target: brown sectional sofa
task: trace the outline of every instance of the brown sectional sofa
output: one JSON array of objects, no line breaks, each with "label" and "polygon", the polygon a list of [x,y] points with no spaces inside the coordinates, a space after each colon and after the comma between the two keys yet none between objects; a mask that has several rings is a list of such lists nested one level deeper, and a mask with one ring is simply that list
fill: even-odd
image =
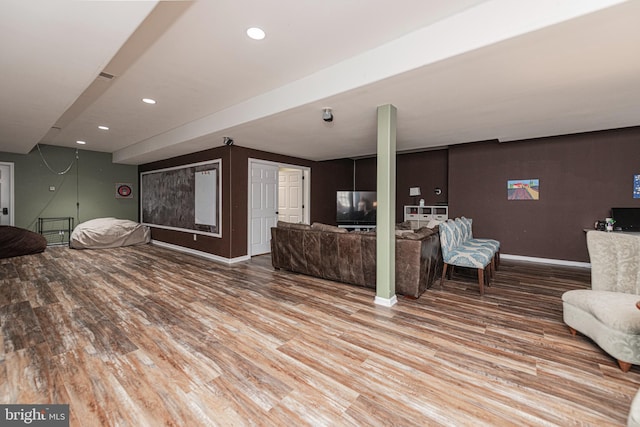
[{"label": "brown sectional sofa", "polygon": [[[278,226],[271,229],[271,253],[273,267],[313,276],[362,286],[376,289],[376,239],[375,232],[351,232],[328,225],[315,223],[311,226],[307,225],[278,222]],[[417,299],[438,278],[442,270],[442,259],[438,231],[424,228],[414,232],[401,230],[396,232],[396,293]]]}]

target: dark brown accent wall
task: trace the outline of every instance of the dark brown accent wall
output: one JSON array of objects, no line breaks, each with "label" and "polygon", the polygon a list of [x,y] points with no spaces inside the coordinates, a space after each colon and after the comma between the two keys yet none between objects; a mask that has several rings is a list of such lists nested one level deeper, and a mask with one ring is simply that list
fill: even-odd
[{"label": "dark brown accent wall", "polygon": [[[421,196],[416,198],[419,202],[421,198],[425,200],[425,205],[446,204],[448,200],[448,154],[446,149],[428,151],[406,154],[401,154],[397,156],[397,177],[396,181],[397,203],[399,210],[398,215],[402,214],[402,207],[405,205],[415,204],[414,198],[409,196],[409,187],[420,187],[421,191]],[[434,190],[437,186],[442,191],[440,195],[436,195]]]},{"label": "dark brown accent wall", "polygon": [[[227,258],[231,256],[232,238],[230,226],[231,222],[231,184],[229,163],[230,157],[230,147],[224,146],[142,165],[138,167],[139,173],[149,171],[185,165],[217,159],[222,159],[222,221],[221,228],[222,234],[221,238],[203,235],[197,235],[197,240],[193,241],[193,233],[157,228],[151,228],[152,239],[208,253]],[[176,205],[176,209],[181,208]]]},{"label": "dark brown accent wall", "polygon": [[[611,207],[640,207],[640,199],[632,199],[632,180],[634,174],[640,174],[640,127],[629,128],[504,143],[494,141],[456,145],[448,149],[401,154],[397,158],[397,202],[396,219],[401,222],[403,205],[415,203],[409,195],[409,187],[418,186],[427,205],[449,202],[450,217],[463,215],[474,219],[474,234],[478,237],[492,237],[501,241],[503,253],[533,257],[586,262],[588,258],[583,229],[592,228],[595,220],[607,217]],[[336,160],[317,162],[234,146],[221,147],[139,166],[140,172],[222,158],[222,173],[222,238],[199,236],[194,243],[192,233],[158,229],[151,230],[154,239],[228,258],[240,257],[247,254],[248,206],[248,158],[311,167],[311,221],[335,224],[335,192],[339,190],[376,190],[376,158]],[[507,201],[507,179],[540,178],[540,201]],[[434,187],[442,188],[442,195],[435,196]]]},{"label": "dark brown accent wall", "polygon": [[[414,153],[398,154],[396,162],[396,218],[397,222],[403,221],[403,206],[418,203],[421,198],[425,200],[425,205],[446,204],[448,199],[448,153],[446,149],[441,149]],[[376,158],[357,159],[355,163],[355,182],[357,190],[375,190],[377,186]],[[420,187],[422,196],[415,198],[409,197],[409,187]],[[434,190],[438,186],[442,191],[441,195],[436,195]]]},{"label": "dark brown accent wall", "polygon": [[349,190],[358,191],[376,191],[377,187],[377,157],[371,157],[369,158],[356,159],[353,166],[354,170],[353,188],[349,188]]},{"label": "dark brown accent wall", "polygon": [[[621,129],[552,137],[509,143],[488,142],[452,146],[449,150],[449,204],[451,217],[463,215],[473,219],[474,236],[495,238],[501,241],[501,253],[517,255],[584,262],[589,261],[583,228],[593,228],[595,220],[608,216],[611,207],[640,207],[640,199],[632,199],[633,175],[640,174],[640,127]],[[540,199],[536,201],[507,201],[507,179],[539,178],[540,182]]]},{"label": "dark brown accent wall", "polygon": [[240,146],[233,145],[229,147],[230,152],[231,185],[230,189],[231,195],[231,217],[230,232],[233,237],[231,251],[231,258],[241,257],[247,255],[248,251],[247,232],[248,234],[248,162],[250,158],[311,168],[311,181],[313,186],[314,178],[314,162],[298,158],[245,148]]},{"label": "dark brown accent wall", "polygon": [[[247,255],[248,211],[248,159],[252,158],[285,164],[310,167],[313,187],[316,162],[242,147],[234,145],[219,147],[186,155],[138,166],[139,172],[149,171],[222,158],[222,238],[217,238],[199,234],[196,241],[193,240],[193,233],[157,228],[152,228],[152,239],[192,249],[226,258],[235,258]],[[318,206],[328,202],[318,199]],[[333,199],[335,217],[335,193]],[[314,217],[313,202],[311,216]]]},{"label": "dark brown accent wall", "polygon": [[311,193],[311,222],[318,222],[336,225],[336,191],[343,190],[351,190],[353,186],[353,160],[349,159],[341,159],[337,160],[316,162],[312,170]]}]

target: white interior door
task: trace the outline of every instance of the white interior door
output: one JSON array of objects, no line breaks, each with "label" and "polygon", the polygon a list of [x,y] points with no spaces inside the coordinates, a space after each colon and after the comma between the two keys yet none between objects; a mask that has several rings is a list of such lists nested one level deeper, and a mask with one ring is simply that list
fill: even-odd
[{"label": "white interior door", "polygon": [[250,203],[251,207],[250,248],[250,256],[258,255],[270,252],[271,228],[277,225],[277,208],[278,168],[277,166],[253,162],[251,165],[251,180]]},{"label": "white interior door", "polygon": [[281,168],[278,175],[279,181],[278,212],[278,220],[294,223],[304,222],[303,211],[303,171],[299,169],[295,169]]},{"label": "white interior door", "polygon": [[0,225],[14,225],[13,217],[14,219],[13,210],[13,163],[0,163]]}]

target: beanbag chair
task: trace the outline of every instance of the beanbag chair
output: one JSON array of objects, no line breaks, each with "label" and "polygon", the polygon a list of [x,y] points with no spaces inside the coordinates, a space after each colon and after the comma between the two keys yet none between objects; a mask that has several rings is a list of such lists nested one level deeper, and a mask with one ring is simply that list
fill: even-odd
[{"label": "beanbag chair", "polygon": [[0,258],[6,258],[25,255],[35,254],[43,252],[46,248],[47,242],[46,238],[42,235],[26,229],[10,226],[0,226]]},{"label": "beanbag chair", "polygon": [[150,232],[149,228],[139,223],[128,220],[112,218],[99,218],[84,222],[76,226],[70,237],[70,247],[76,249],[89,249],[110,248],[142,244],[150,243]]}]

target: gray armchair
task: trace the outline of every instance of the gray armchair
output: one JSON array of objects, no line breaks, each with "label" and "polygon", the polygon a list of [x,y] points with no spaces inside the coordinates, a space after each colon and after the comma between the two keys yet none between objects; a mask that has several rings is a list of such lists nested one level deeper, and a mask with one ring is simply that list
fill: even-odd
[{"label": "gray armchair", "polygon": [[640,365],[640,311],[636,307],[640,290],[640,235],[594,231],[587,232],[587,245],[591,262],[592,290],[571,290],[563,294],[563,318],[573,335],[578,331],[591,339],[606,352],[617,360],[622,371],[627,372],[633,364]]}]

